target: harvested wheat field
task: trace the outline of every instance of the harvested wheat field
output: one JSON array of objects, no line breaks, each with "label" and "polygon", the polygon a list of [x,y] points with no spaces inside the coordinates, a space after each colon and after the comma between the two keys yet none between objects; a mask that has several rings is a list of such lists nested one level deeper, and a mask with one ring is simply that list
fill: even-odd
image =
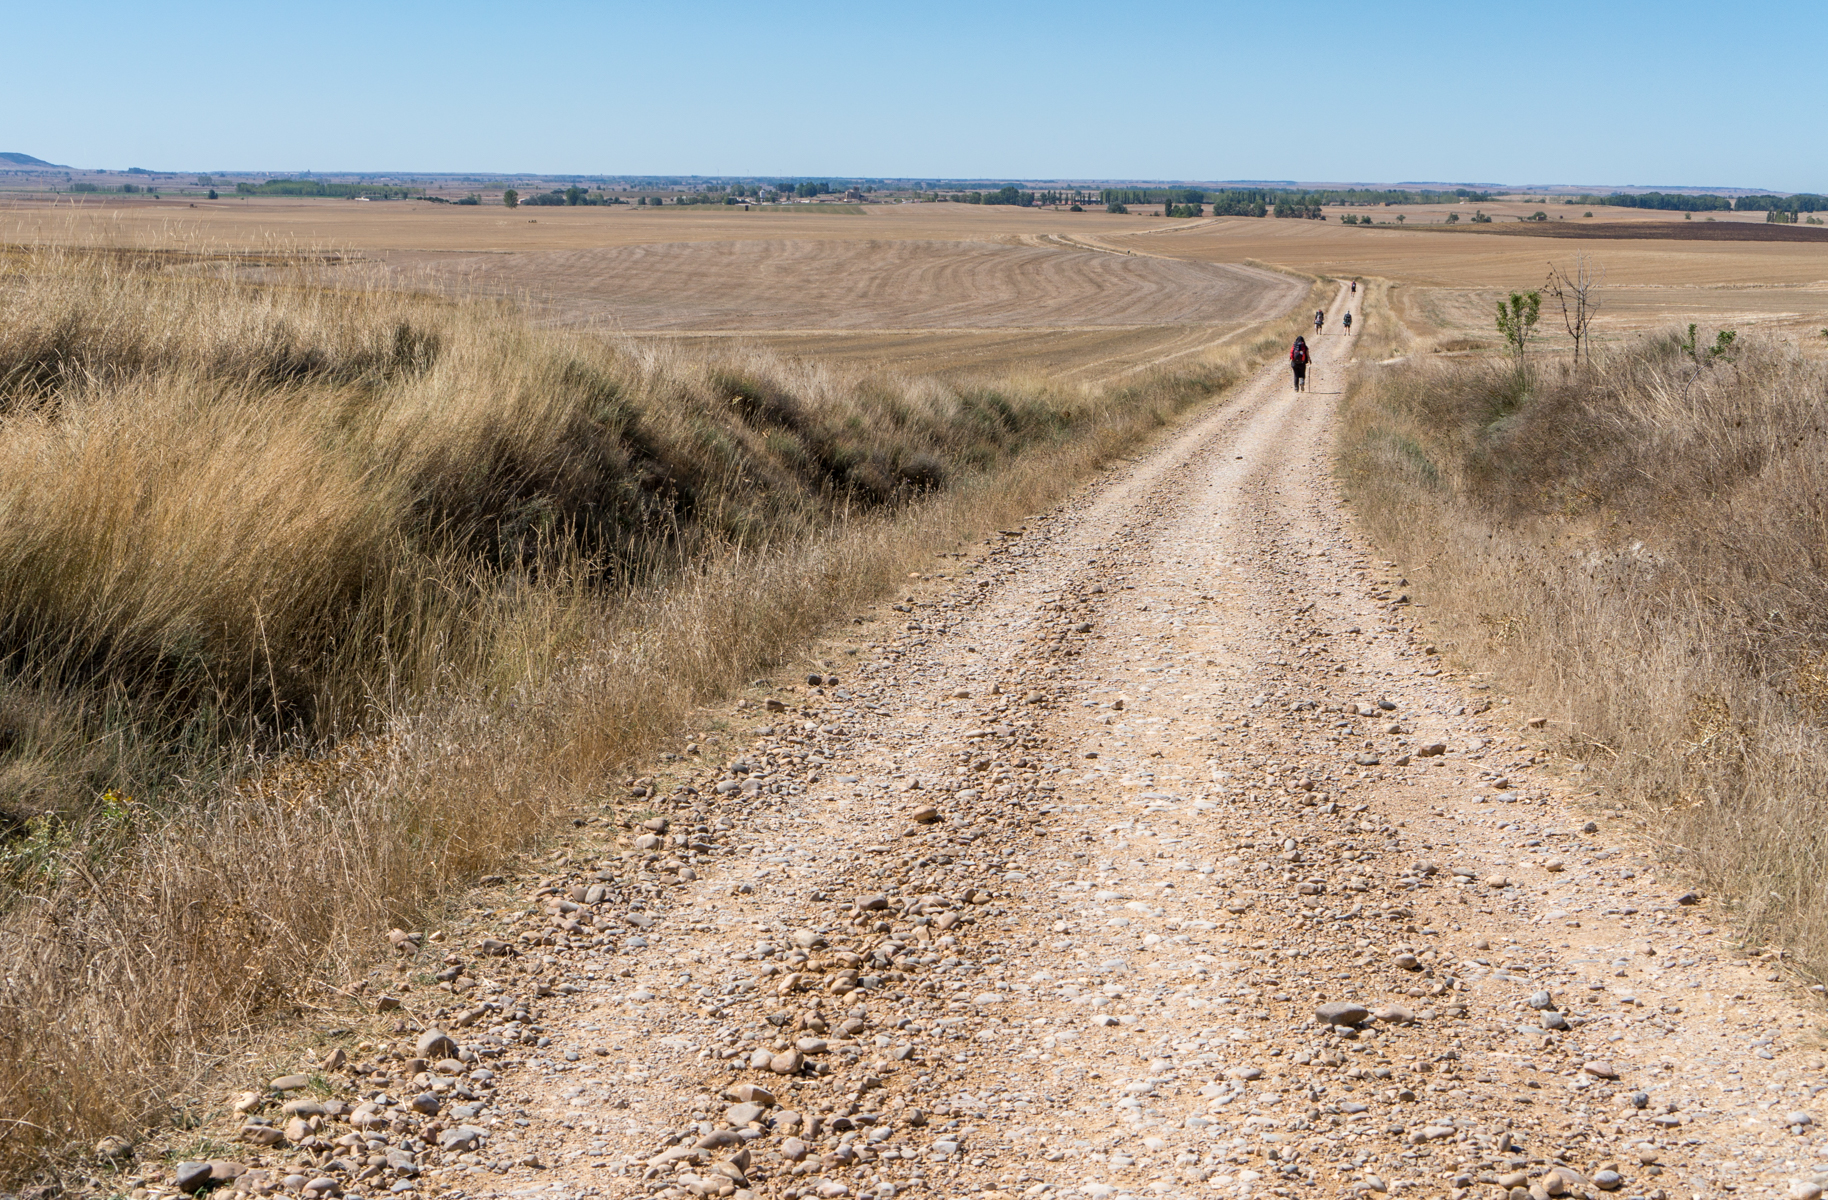
[{"label": "harvested wheat field", "polygon": [[1305,280],[1257,267],[1189,262],[1096,250],[1028,236],[954,241],[911,239],[697,241],[609,248],[442,257],[422,264],[423,276],[439,287],[524,297],[543,322],[706,341],[734,337],[791,346],[800,353],[891,363],[905,370],[992,366],[1012,361],[1074,374],[1151,363],[1197,350],[1288,309],[1307,290]]},{"label": "harvested wheat field", "polygon": [[[73,205],[13,204],[0,217],[4,240],[88,245],[187,243],[258,251],[287,247],[332,251],[391,272],[396,279],[450,293],[523,298],[543,322],[683,340],[689,346],[760,342],[790,353],[919,371],[998,371],[1017,368],[1089,380],[1185,359],[1287,309],[1299,285],[1261,268],[1266,264],[1307,276],[1377,277],[1393,283],[1392,309],[1406,333],[1427,343],[1457,345],[1491,338],[1490,301],[1504,291],[1540,286],[1552,261],[1566,265],[1578,251],[1605,274],[1605,301],[1595,329],[1602,338],[1693,320],[1704,324],[1812,334],[1828,308],[1828,240],[1803,227],[1765,227],[1749,213],[1674,223],[1667,212],[1504,202],[1329,211],[1327,222],[1222,217],[1185,220],[956,204],[810,205],[786,209],[460,208],[407,202],[361,204],[337,200],[223,200],[194,208],[135,199]],[[1476,227],[1439,225],[1451,210],[1467,217],[1481,208],[1499,223]],[[1404,216],[1411,227],[1339,225],[1349,211],[1382,221]],[[1744,237],[1799,240],[1717,240],[1710,227],[1729,225]],[[1552,215],[1552,231],[1520,221],[1541,206]],[[1555,236],[1579,224],[1583,237]]]},{"label": "harvested wheat field", "polygon": [[845,212],[737,210],[653,212],[630,209],[540,209],[537,216],[507,215],[507,210],[330,201],[223,203],[182,210],[150,204],[14,211],[10,240],[114,245],[149,241],[254,250],[280,245],[343,254],[356,275],[379,264],[394,282],[456,295],[504,296],[523,301],[542,323],[684,340],[691,344],[763,343],[798,354],[925,372],[1031,370],[1080,380],[1105,378],[1188,358],[1294,306],[1308,281],[1255,265],[1185,261],[1095,246],[1081,236],[1129,218],[948,205],[880,206]]},{"label": "harvested wheat field", "polygon": [[1098,243],[1112,248],[1215,262],[1264,261],[1315,275],[1382,278],[1397,284],[1392,305],[1410,333],[1427,339],[1494,338],[1491,302],[1503,292],[1541,287],[1551,263],[1568,266],[1579,252],[1604,274],[1603,305],[1595,330],[1603,338],[1692,321],[1709,326],[1755,327],[1779,336],[1813,338],[1828,311],[1828,238],[1791,241],[1700,240],[1687,236],[1658,239],[1638,236],[1645,227],[1668,226],[1667,214],[1645,214],[1658,220],[1619,220],[1617,241],[1599,236],[1568,239],[1530,235],[1520,223],[1514,237],[1501,225],[1489,236],[1444,228],[1347,227],[1328,222],[1222,219],[1150,223],[1125,234],[1098,236]]}]

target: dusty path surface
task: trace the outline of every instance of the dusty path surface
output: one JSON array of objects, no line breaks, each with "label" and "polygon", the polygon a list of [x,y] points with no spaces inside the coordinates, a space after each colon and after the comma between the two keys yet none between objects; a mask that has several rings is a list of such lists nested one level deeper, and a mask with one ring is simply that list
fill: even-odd
[{"label": "dusty path surface", "polygon": [[1400,580],[1348,530],[1328,473],[1331,408],[1351,355],[1333,304],[1305,396],[1276,368],[1071,503],[983,546],[826,647],[818,675],[758,684],[733,721],[741,750],[716,762],[685,755],[609,834],[587,826],[543,878],[503,881],[433,955],[450,997],[420,977],[397,1043],[360,1045],[342,1071],[362,1108],[327,1115],[316,1158],[273,1156],[254,1179],[449,1196],[1027,1197],[1338,1196],[1806,1196],[1828,1161],[1817,1009],[1770,962],[1735,957],[1709,898],[1688,896],[1629,828],[1550,761],[1527,715],[1428,653]]}]

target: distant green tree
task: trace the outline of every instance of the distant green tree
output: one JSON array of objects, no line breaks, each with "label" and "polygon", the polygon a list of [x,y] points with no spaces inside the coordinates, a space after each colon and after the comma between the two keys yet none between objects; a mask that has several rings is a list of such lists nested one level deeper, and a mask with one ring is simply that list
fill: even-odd
[{"label": "distant green tree", "polygon": [[1497,301],[1497,329],[1505,339],[1515,360],[1517,369],[1521,375],[1526,365],[1525,355],[1528,343],[1533,337],[1540,313],[1541,299],[1540,292],[1533,291],[1525,293],[1511,293],[1508,301]]},{"label": "distant green tree", "polygon": [[564,190],[565,201],[568,206],[577,206],[584,203],[587,193],[583,188],[574,185]]},{"label": "distant green tree", "polygon": [[519,195],[517,189],[509,188],[503,192],[503,202],[506,207],[510,209],[518,207],[519,199]]}]

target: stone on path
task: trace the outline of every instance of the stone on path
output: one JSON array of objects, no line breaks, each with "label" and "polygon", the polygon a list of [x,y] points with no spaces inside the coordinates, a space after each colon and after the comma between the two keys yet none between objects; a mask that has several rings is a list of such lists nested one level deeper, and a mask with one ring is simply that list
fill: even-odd
[{"label": "stone on path", "polygon": [[1354,1027],[1360,1024],[1370,1016],[1370,1011],[1361,1005],[1347,1001],[1334,1001],[1323,1004],[1316,1009],[1316,1017],[1324,1023],[1340,1026]]}]

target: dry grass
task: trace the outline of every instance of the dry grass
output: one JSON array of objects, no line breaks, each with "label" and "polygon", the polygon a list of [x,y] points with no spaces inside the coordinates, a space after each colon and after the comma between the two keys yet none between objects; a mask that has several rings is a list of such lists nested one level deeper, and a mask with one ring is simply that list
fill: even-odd
[{"label": "dry grass", "polygon": [[1565,748],[1667,840],[1682,864],[1735,906],[1751,937],[1788,946],[1816,979],[1828,972],[1828,751],[1823,665],[1828,655],[1828,504],[1820,488],[1828,453],[1822,406],[1828,370],[1787,343],[1744,339],[1732,360],[1701,367],[1666,334],[1609,353],[1592,373],[1542,363],[1530,385],[1490,359],[1388,368],[1365,379],[1348,400],[1339,453],[1353,502],[1379,541],[1415,565],[1431,609],[1458,640],[1459,657],[1493,669],[1551,721]]},{"label": "dry grass", "polygon": [[1052,504],[1102,461],[1236,378],[1242,350],[1103,390],[1024,381],[965,384],[834,370],[751,352],[712,358],[535,331],[508,310],[374,290],[321,288],[307,272],[250,285],[208,259],[15,253],[0,282],[0,803],[7,816],[0,932],[0,1169],[15,1177],[96,1134],[134,1129],[231,1036],[349,976],[386,929],[532,842],[706,702],[804,643],[819,627],[964,537]]}]

